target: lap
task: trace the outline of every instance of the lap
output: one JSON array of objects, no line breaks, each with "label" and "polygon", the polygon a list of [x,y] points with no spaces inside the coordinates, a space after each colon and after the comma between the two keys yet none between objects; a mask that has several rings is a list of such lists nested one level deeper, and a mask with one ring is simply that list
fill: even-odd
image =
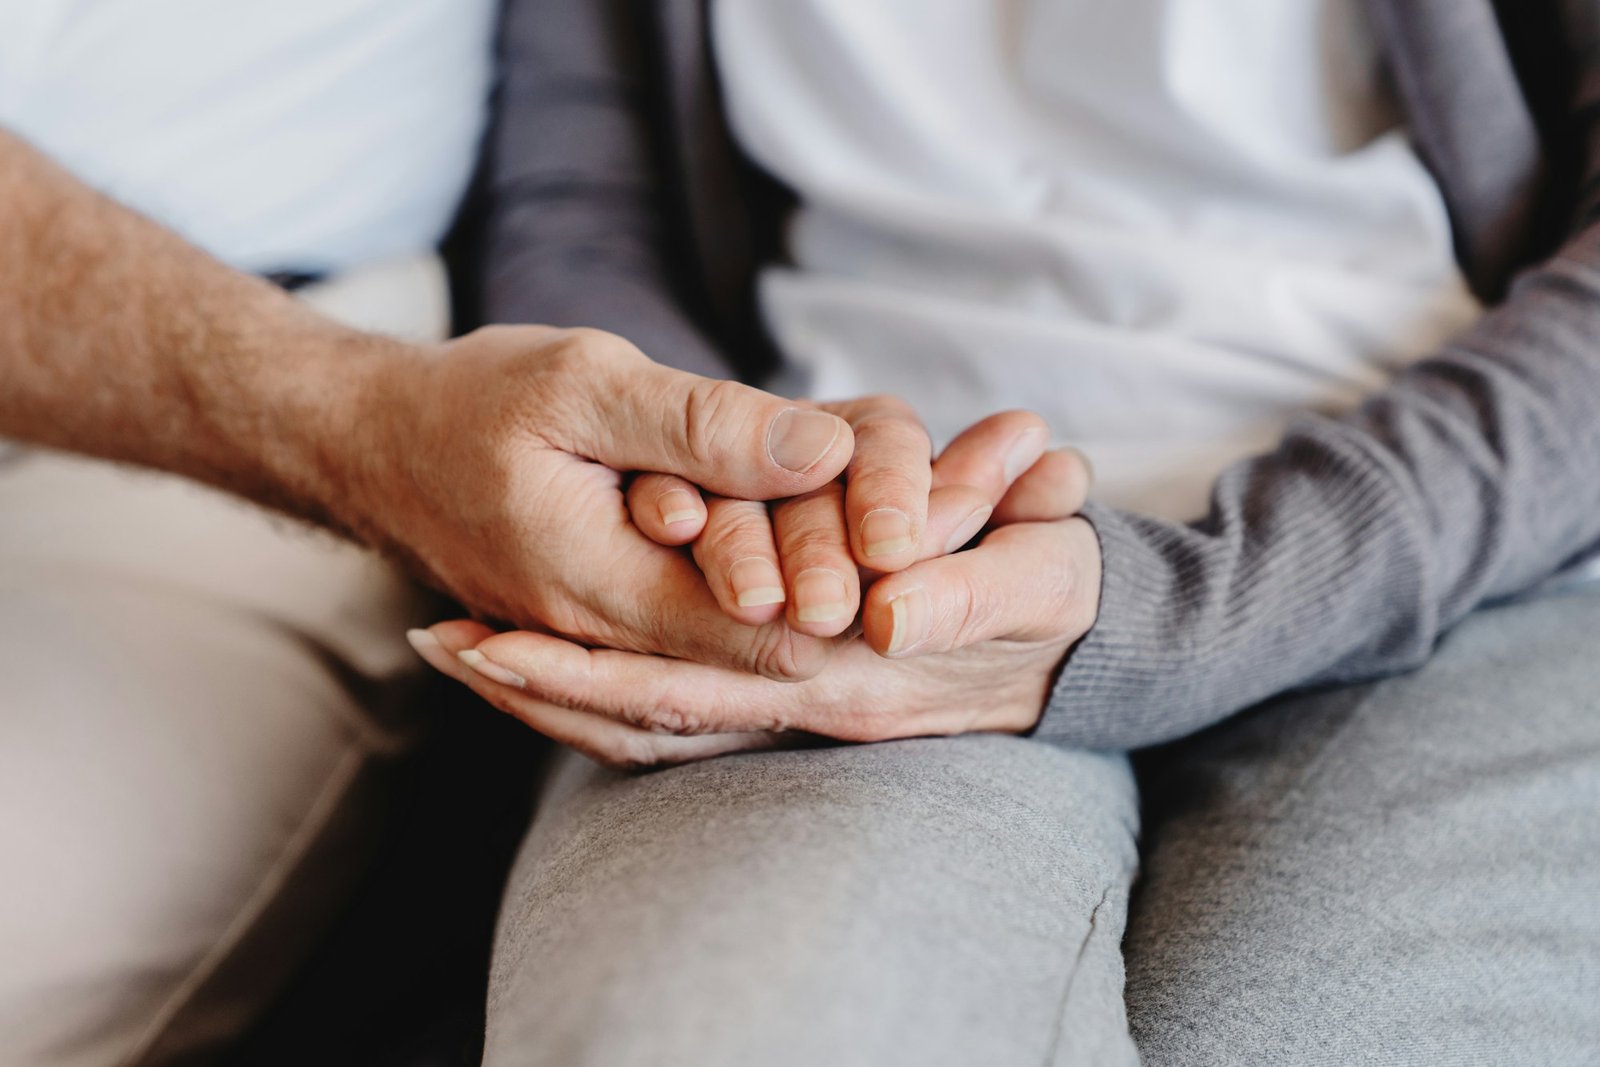
[{"label": "lap", "polygon": [[350,548],[307,533],[218,494],[172,479],[44,452],[23,452],[0,466],[0,846],[8,874],[0,883],[0,1023],[9,1056],[44,1066],[158,1061],[224,1038],[241,1027],[337,898],[327,891],[353,877],[361,843],[374,820],[380,780],[413,733],[398,704],[412,665],[400,634],[422,604],[389,570]]},{"label": "lap", "polygon": [[736,756],[641,776],[614,775],[568,754],[555,769],[508,887],[500,921],[491,986],[487,1064],[797,1064],[1133,1062],[1121,1006],[1120,935],[1135,854],[1136,800],[1126,761],[996,735]]},{"label": "lap", "polygon": [[1479,613],[1456,628],[1427,667],[1408,676],[1278,701],[1159,755],[1140,772],[1148,796],[1146,857],[1127,937],[1128,1007],[1132,1027],[1147,1065],[1352,1062],[1587,1064],[1600,1044],[1600,676],[1600,596],[1590,593],[1553,597]]}]

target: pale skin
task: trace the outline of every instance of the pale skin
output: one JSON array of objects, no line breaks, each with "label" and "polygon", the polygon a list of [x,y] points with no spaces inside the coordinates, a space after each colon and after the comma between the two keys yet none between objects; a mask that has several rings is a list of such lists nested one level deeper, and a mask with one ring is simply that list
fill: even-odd
[{"label": "pale skin", "polygon": [[1036,725],[1055,672],[1071,647],[1093,624],[1099,593],[1098,542],[1085,521],[1067,516],[1079,509],[1089,480],[1081,456],[1066,451],[1049,453],[1013,483],[1000,486],[994,527],[973,550],[954,555],[925,550],[905,570],[873,580],[866,594],[860,637],[844,641],[826,670],[808,680],[786,683],[659,656],[590,648],[548,634],[495,631],[470,619],[444,623],[414,634],[413,643],[428,662],[510,715],[610,766],[634,770],[746,750],[804,743],[813,736],[855,742],[982,731],[1024,733]]},{"label": "pale skin", "polygon": [[[659,544],[689,545],[712,593],[729,617],[754,627],[780,621],[801,632],[841,641],[827,669],[810,679],[786,684],[675,659],[586,646],[551,635],[496,631],[468,619],[411,634],[419,655],[505,712],[611,766],[638,769],[747,750],[805,743],[811,736],[856,742],[979,731],[1024,733],[1036,725],[1055,671],[1070,648],[1093,624],[1099,592],[1098,543],[1084,520],[1069,518],[1081,508],[1091,480],[1086,459],[1072,449],[1045,451],[1046,426],[1030,412],[1006,412],[982,420],[961,435],[928,467],[928,437],[912,416],[891,399],[870,398],[828,406],[853,424],[859,448],[844,477],[800,497],[765,504],[711,496],[678,476],[647,474],[634,479],[628,493],[630,513],[640,529]],[[874,553],[868,534],[886,507],[906,517],[907,543]],[[853,504],[864,441],[876,446],[873,459],[870,504]],[[796,577],[827,573],[838,605],[796,600],[814,589]],[[755,582],[737,580],[752,561],[760,565]],[[977,549],[952,557],[988,529]],[[747,604],[741,590],[771,592]]]},{"label": "pale skin", "polygon": [[[167,471],[223,488],[379,548],[480,616],[524,628],[493,639],[473,622],[439,627],[451,651],[506,652],[506,670],[527,678],[544,641],[638,655],[653,669],[713,669],[747,681],[773,681],[801,703],[820,691],[790,685],[829,670],[828,694],[846,693],[862,649],[888,649],[892,582],[922,573],[966,526],[1006,525],[925,582],[931,618],[986,619],[989,590],[976,584],[984,550],[1033,527],[1081,533],[1049,542],[1053,557],[1016,563],[1074,577],[1065,633],[1093,618],[1097,547],[1081,520],[1036,524],[1050,478],[1020,479],[1008,500],[1004,490],[936,474],[915,418],[891,400],[869,399],[827,410],[658,366],[625,340],[598,331],[496,326],[441,345],[408,345],[336,325],[262,280],[228,269],[165,230],[84,186],[20,140],[0,129],[0,436]],[[699,712],[675,723],[680,733],[820,726],[763,697],[740,722]],[[640,748],[583,744],[596,757],[626,764],[690,757],[706,747],[694,738],[662,756],[639,759]],[[609,695],[549,692],[548,705],[611,707],[608,724],[643,721]],[[865,596],[865,643],[841,641],[862,600],[858,561],[885,575]],[[1018,435],[1003,423],[969,451],[1010,458]],[[750,559],[778,570],[756,575],[757,596],[739,596]],[[1070,453],[1046,453],[1033,459],[1047,473],[1077,463]],[[920,656],[948,639],[935,633],[903,651]],[[843,583],[818,598],[820,570]],[[991,629],[967,625],[951,648]],[[784,501],[767,517],[747,501]],[[624,483],[628,471],[672,475]],[[971,603],[956,608],[949,591],[964,589]],[[1054,662],[1028,685],[1040,693]],[[1026,729],[1022,716],[998,728]],[[673,546],[693,542],[693,559]]]}]

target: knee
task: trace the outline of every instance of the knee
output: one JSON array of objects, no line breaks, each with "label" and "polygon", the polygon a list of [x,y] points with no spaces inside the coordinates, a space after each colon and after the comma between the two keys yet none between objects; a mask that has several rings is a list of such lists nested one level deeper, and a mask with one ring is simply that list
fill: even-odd
[{"label": "knee", "polygon": [[[560,1034],[551,1063],[738,1062],[1041,1062],[1053,1045],[1070,975],[1095,929],[1112,948],[1079,989],[1107,985],[1120,1022],[1120,906],[1134,867],[1134,792],[1122,761],[1010,738],[974,737],[740,756],[638,777],[617,776],[574,761],[562,769],[524,849],[502,915],[490,1004],[491,1045],[513,1062],[528,1063],[526,1049]],[[877,1047],[887,1027],[902,1044]]]},{"label": "knee", "polygon": [[[733,886],[779,867],[812,873],[860,869],[876,881],[894,877],[892,856],[912,865],[940,862],[951,872],[1000,863],[1012,876],[1024,871],[1043,879],[1066,871],[1098,900],[1105,889],[1123,883],[1136,862],[1137,792],[1124,758],[990,735],[740,755],[638,776],[613,774],[571,756],[558,771],[535,833],[549,848],[619,864],[648,862],[657,868],[682,866],[684,877]],[[620,836],[628,847],[610,847]]]}]

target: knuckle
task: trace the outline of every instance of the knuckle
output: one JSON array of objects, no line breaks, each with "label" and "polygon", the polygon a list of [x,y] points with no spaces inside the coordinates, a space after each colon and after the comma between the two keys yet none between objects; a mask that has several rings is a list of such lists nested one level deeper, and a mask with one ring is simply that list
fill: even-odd
[{"label": "knuckle", "polygon": [[730,428],[742,429],[741,414],[744,406],[739,403],[742,391],[740,384],[729,380],[697,379],[689,388],[684,407],[685,422],[683,436],[691,460],[698,464],[710,464],[720,458]]},{"label": "knuckle", "polygon": [[902,450],[907,459],[932,464],[932,440],[919,422],[887,417],[868,416],[852,426],[859,442],[862,459],[871,461],[882,448],[895,448],[897,460]]},{"label": "knuckle", "polygon": [[951,623],[952,647],[965,647],[984,639],[990,631],[995,619],[995,611],[990,600],[971,576],[963,574],[958,580],[954,602],[950,607],[954,616]]},{"label": "knuckle", "polygon": [[636,724],[654,733],[677,735],[692,735],[704,732],[704,723],[699,715],[689,710],[684,704],[669,698],[656,701],[644,708]]},{"label": "knuckle", "polygon": [[796,569],[809,564],[836,565],[841,561],[850,558],[850,547],[844,530],[840,526],[816,524],[788,530],[783,539],[783,555],[789,568]]},{"label": "knuckle", "polygon": [[861,398],[858,402],[859,420],[864,424],[876,421],[893,420],[897,421],[906,420],[914,422],[920,427],[920,419],[912,406],[903,399],[892,394],[878,393]]},{"label": "knuckle", "polygon": [[541,369],[550,378],[564,382],[581,378],[586,384],[592,380],[595,370],[593,353],[574,331],[561,331],[545,342],[541,348]]},{"label": "knuckle", "polygon": [[[711,717],[704,705],[703,695],[681,691],[681,687],[672,686],[639,699],[624,701],[617,709],[617,717],[627,724],[657,735],[690,736],[711,731]],[[650,738],[644,737],[643,742],[650,743]]]},{"label": "knuckle", "polygon": [[644,358],[642,352],[632,343],[619,335],[597,328],[580,326],[569,328],[563,331],[569,339],[580,346],[594,358],[628,361]]},{"label": "knuckle", "polygon": [[910,509],[919,499],[925,502],[931,477],[931,465],[919,464],[916,475],[909,474],[903,466],[877,466],[853,476],[852,498],[874,507],[891,504]]},{"label": "knuckle", "polygon": [[749,664],[752,671],[762,676],[779,681],[802,681],[815,675],[821,667],[809,653],[812,640],[791,630],[783,622],[760,627],[750,648]]},{"label": "knuckle", "polygon": [[852,427],[858,436],[869,441],[878,437],[886,437],[905,443],[908,447],[927,448],[931,453],[931,440],[919,415],[908,403],[894,396],[874,396],[862,401],[851,420]]},{"label": "knuckle", "polygon": [[637,349],[625,339],[601,330],[585,327],[554,330],[541,344],[544,372],[559,380],[579,380],[591,386],[615,364],[626,361],[631,357],[643,358]]},{"label": "knuckle", "polygon": [[754,509],[732,508],[722,505],[716,509],[696,543],[696,552],[707,560],[729,563],[748,555],[771,556],[771,533],[764,511],[757,513]]}]

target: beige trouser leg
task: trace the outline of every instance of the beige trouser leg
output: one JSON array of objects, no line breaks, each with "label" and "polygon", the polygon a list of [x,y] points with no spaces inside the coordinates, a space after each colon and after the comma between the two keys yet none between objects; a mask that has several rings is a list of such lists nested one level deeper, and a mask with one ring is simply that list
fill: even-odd
[{"label": "beige trouser leg", "polygon": [[426,612],[426,599],[385,565],[360,550],[182,480],[42,451],[22,450],[0,459],[0,1066],[79,1067],[162,1063],[216,1047],[239,1031],[311,942],[357,871],[384,792],[383,778],[415,733],[404,700],[416,668],[401,634]]}]

